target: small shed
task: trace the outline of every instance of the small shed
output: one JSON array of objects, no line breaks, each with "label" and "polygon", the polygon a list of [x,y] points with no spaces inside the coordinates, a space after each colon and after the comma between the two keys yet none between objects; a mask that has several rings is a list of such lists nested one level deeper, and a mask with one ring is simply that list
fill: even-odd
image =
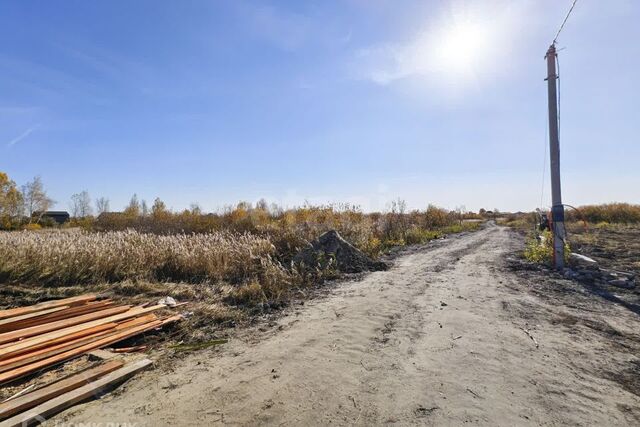
[{"label": "small shed", "polygon": [[45,211],[43,215],[42,214],[42,218],[46,218],[50,219],[54,221],[58,224],[60,225],[65,223],[70,220],[70,214],[66,211]]}]

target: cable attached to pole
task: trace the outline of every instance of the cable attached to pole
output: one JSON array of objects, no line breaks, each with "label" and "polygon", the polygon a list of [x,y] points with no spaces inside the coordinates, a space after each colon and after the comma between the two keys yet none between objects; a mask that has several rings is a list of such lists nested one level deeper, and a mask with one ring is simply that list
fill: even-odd
[{"label": "cable attached to pole", "polygon": [[574,0],[570,8],[561,25],[553,40],[552,44],[556,44],[557,40],[567,21],[575,6],[578,0]]}]

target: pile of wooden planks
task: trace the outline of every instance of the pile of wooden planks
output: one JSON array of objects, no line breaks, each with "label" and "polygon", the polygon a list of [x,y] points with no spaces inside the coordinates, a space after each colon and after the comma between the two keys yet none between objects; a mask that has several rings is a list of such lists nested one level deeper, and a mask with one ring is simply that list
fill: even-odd
[{"label": "pile of wooden planks", "polygon": [[34,305],[0,311],[0,384],[37,372],[42,369],[82,355],[96,349],[102,348],[181,319],[182,315],[158,316],[154,312],[167,306],[161,304],[142,306],[116,305],[112,300],[99,300],[96,295],[82,295],[82,296],[46,302]]},{"label": "pile of wooden planks", "polygon": [[110,388],[120,383],[153,363],[148,359],[143,359],[125,365],[123,361],[115,360],[105,362],[15,398],[0,403],[0,427],[17,427],[40,423],[52,416],[76,404],[96,396]]}]

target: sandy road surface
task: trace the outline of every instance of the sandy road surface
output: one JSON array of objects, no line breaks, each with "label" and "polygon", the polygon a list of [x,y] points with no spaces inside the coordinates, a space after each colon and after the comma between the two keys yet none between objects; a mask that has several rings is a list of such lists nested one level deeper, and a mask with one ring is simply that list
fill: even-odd
[{"label": "sandy road surface", "polygon": [[[125,390],[67,412],[48,423],[135,423],[139,426],[188,425],[381,425],[459,425],[467,423],[485,425],[640,425],[640,386],[634,390],[634,381],[639,382],[638,345],[639,315],[561,282],[553,285],[510,270],[503,261],[504,255],[520,249],[522,240],[506,228],[490,226],[481,231],[435,242],[399,257],[390,271],[373,273],[358,281],[342,283],[327,295],[289,312],[271,331],[240,336],[218,350],[200,352],[177,362],[172,372],[148,371],[125,384]],[[561,294],[540,291],[542,287],[567,290]],[[539,343],[538,347],[524,329]]]}]

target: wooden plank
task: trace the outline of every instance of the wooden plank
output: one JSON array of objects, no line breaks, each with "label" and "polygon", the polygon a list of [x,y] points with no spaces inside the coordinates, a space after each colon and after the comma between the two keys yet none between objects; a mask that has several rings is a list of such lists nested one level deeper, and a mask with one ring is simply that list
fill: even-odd
[{"label": "wooden plank", "polygon": [[131,306],[118,306],[96,312],[57,321],[14,331],[0,334],[0,343],[6,343],[20,339],[22,339],[37,335],[41,335],[49,332],[88,322],[98,319],[123,313],[131,309]]},{"label": "wooden plank", "polygon": [[[72,341],[82,337],[93,335],[100,332],[116,328],[120,324],[113,322],[104,324],[83,330],[51,340],[33,344],[28,347],[11,354],[5,358],[0,358],[0,363],[10,358],[34,352],[41,349],[55,346],[59,344]],[[38,337],[34,337],[20,342],[22,344],[29,344]]]},{"label": "wooden plank", "polygon": [[[114,305],[113,301],[107,300],[103,301],[98,301],[85,304],[78,306],[74,306],[64,310],[22,321],[16,324],[11,323],[4,326],[0,326],[0,332],[5,332],[12,330],[22,329],[68,318],[92,312],[96,312],[107,308]],[[5,319],[11,321],[13,318]]]},{"label": "wooden plank", "polygon": [[[29,351],[8,359],[0,360],[0,373],[8,371],[59,354],[112,335],[125,329],[151,322],[158,319],[155,314],[151,313],[124,322],[120,324],[113,323],[107,324],[110,328],[105,328],[95,327],[95,333],[88,335],[82,336],[76,339],[62,342],[55,345],[44,345],[41,349]],[[106,353],[101,350],[95,350],[95,352],[101,352]]]},{"label": "wooden plank", "polygon": [[[56,345],[46,345],[39,350],[26,352],[11,358],[0,360],[0,373],[8,371],[64,352],[115,334],[126,329],[141,325],[146,324],[158,319],[155,314],[151,313],[124,322],[120,324],[113,323],[107,324],[110,328],[109,329],[97,327],[95,333],[73,340],[61,342]],[[95,350],[90,353],[102,354],[103,357],[108,352],[100,350]]]},{"label": "wooden plank", "polygon": [[[53,348],[59,344],[68,343],[82,337],[93,336],[100,332],[112,329],[118,331],[159,319],[153,312],[148,314],[139,316],[132,319],[126,320],[119,323],[112,322],[97,326],[57,338],[31,345],[27,348],[23,349],[16,353],[12,354],[6,358],[0,358],[0,366],[2,366],[6,360],[20,360],[20,358],[29,357],[30,354],[35,353],[39,350],[44,349],[44,351]],[[29,344],[38,337],[34,337],[20,342],[22,344]]]},{"label": "wooden plank", "polygon": [[34,372],[40,369],[56,364],[60,363],[83,354],[94,349],[100,348],[156,328],[161,326],[162,322],[159,320],[147,324],[128,329],[116,334],[71,350],[37,362],[9,371],[0,374],[0,384]]},{"label": "wooden plank", "polygon": [[137,317],[117,324],[116,329],[119,330],[123,330],[135,326],[151,322],[151,321],[158,320],[158,317],[153,313],[149,313],[149,314]]},{"label": "wooden plank", "polygon": [[[113,307],[98,307],[92,310],[87,310],[82,312],[72,313],[60,312],[60,314],[56,313],[52,317],[46,316],[39,318],[33,320],[23,324],[17,325],[20,327],[11,329],[14,331],[21,329],[24,329],[46,324],[63,320],[90,313],[98,312]],[[7,330],[3,329],[0,332],[8,332]]]},{"label": "wooden plank", "polygon": [[169,323],[171,323],[182,320],[185,317],[180,314],[178,314],[162,319],[161,318],[163,326]]},{"label": "wooden plank", "polygon": [[68,309],[69,307],[68,305],[66,306],[56,307],[49,309],[31,313],[25,314],[4,319],[0,320],[0,327],[4,328],[11,324],[23,322],[27,320],[53,313],[63,310]]},{"label": "wooden plank", "polygon": [[3,319],[11,317],[35,312],[47,309],[67,305],[79,304],[97,299],[96,295],[89,294],[70,298],[49,301],[33,305],[4,310],[0,310],[0,319]]},{"label": "wooden plank", "polygon": [[94,334],[53,346],[47,346],[35,351],[27,352],[12,358],[0,361],[0,373],[12,370],[22,366],[37,362],[37,361],[48,358],[99,340],[110,334],[114,334],[118,332],[115,328],[115,324],[111,324],[114,325],[111,329],[104,331],[99,331]]},{"label": "wooden plank", "polygon": [[78,388],[90,382],[122,367],[124,362],[117,360],[113,360],[88,369],[46,386],[39,389],[16,398],[4,403],[0,404],[0,420],[25,411],[58,396],[70,391]]},{"label": "wooden plank", "polygon": [[15,343],[10,346],[0,349],[0,359],[5,358],[9,356],[20,352],[35,345],[48,342],[54,339],[107,323],[115,322],[148,313],[159,309],[165,307],[165,305],[156,305],[145,308],[135,308],[123,313],[89,322],[41,335],[33,337],[29,339]]},{"label": "wooden plank", "polygon": [[90,383],[60,395],[33,408],[21,414],[15,416],[4,421],[0,422],[0,427],[16,427],[25,426],[36,422],[40,422],[76,404],[98,395],[131,377],[138,372],[146,368],[152,364],[151,360],[147,359],[143,359],[122,367]]}]

